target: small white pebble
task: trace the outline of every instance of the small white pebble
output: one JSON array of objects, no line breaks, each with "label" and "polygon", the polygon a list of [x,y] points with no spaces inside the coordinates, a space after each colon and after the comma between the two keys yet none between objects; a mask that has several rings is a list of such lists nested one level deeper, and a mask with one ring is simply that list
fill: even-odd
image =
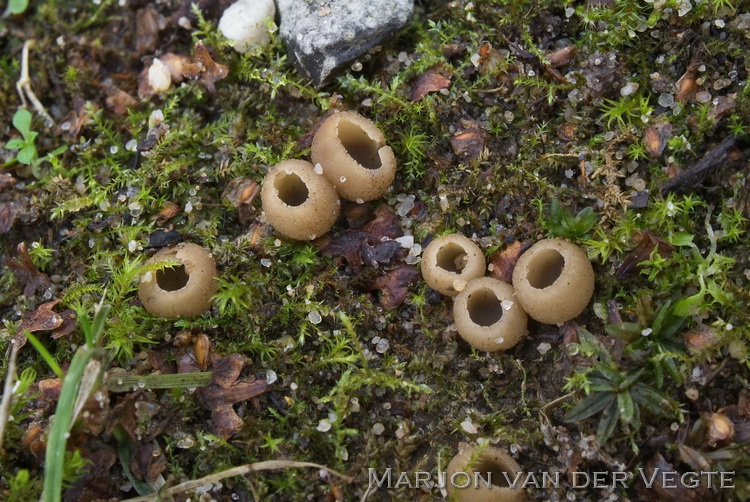
[{"label": "small white pebble", "polygon": [[476,426],[472,423],[471,418],[467,417],[461,424],[462,429],[466,432],[470,434],[477,434],[478,432]]},{"label": "small white pebble", "polygon": [[389,348],[389,342],[386,338],[381,338],[377,343],[375,349],[378,353],[382,354],[386,352]]},{"label": "small white pebble", "polygon": [[506,300],[508,299],[501,301],[501,307],[506,311],[510,310],[513,307],[514,303],[512,300]]},{"label": "small white pebble", "polygon": [[275,371],[271,370],[267,370],[266,373],[266,383],[270,385],[271,384],[272,384],[278,380],[278,377]]},{"label": "small white pebble", "polygon": [[639,86],[639,84],[634,82],[628,82],[627,84],[620,89],[620,93],[623,97],[631,95],[636,91],[638,90]]},{"label": "small white pebble", "polygon": [[269,268],[272,264],[272,260],[271,260],[267,258],[264,258],[260,260],[261,265],[267,268]]},{"label": "small white pebble", "polygon": [[321,432],[328,432],[331,428],[331,424],[329,420],[327,419],[321,419],[317,427],[317,430]]},{"label": "small white pebble", "polygon": [[372,430],[373,434],[377,436],[380,436],[385,430],[385,426],[381,423],[377,423],[373,425]]},{"label": "small white pebble", "polygon": [[323,168],[321,164],[320,163],[316,163],[314,167],[314,172],[317,174],[323,174]]},{"label": "small white pebble", "polygon": [[552,349],[551,344],[544,342],[545,343],[540,343],[537,347],[538,352],[543,355],[547,353],[547,352]]},{"label": "small white pebble", "polygon": [[459,292],[466,288],[467,282],[461,279],[457,279],[453,281],[452,285],[454,289],[454,290]]},{"label": "small white pebble", "polygon": [[646,328],[642,330],[641,333],[642,336],[649,336],[652,332],[653,330],[650,328]]},{"label": "small white pebble", "polygon": [[308,317],[309,322],[315,325],[319,324],[322,320],[322,318],[319,312],[315,310],[309,312],[307,317]]},{"label": "small white pebble", "polygon": [[399,237],[395,239],[394,240],[400,244],[402,248],[407,249],[411,249],[414,245],[414,237],[411,235],[404,235],[406,236]]},{"label": "small white pebble", "polygon": [[171,87],[172,79],[171,73],[168,67],[159,59],[155,58],[149,68],[147,76],[149,85],[155,94],[159,94],[165,92]]},{"label": "small white pebble", "polygon": [[137,250],[138,246],[138,245],[137,241],[133,240],[131,240],[128,244],[128,249],[131,253]]}]

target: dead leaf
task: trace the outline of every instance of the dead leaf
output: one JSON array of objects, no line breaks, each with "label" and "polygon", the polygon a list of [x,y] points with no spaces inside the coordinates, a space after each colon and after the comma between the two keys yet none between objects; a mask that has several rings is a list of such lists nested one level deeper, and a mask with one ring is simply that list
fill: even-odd
[{"label": "dead leaf", "polygon": [[53,403],[58,401],[61,392],[62,382],[61,378],[54,378],[50,379],[44,379],[39,382],[38,386],[40,398],[44,400],[48,403]]},{"label": "dead leaf", "polygon": [[362,244],[361,253],[364,262],[373,267],[378,267],[379,265],[389,263],[397,252],[401,249],[401,245],[397,242],[392,240],[388,240],[376,244],[372,246],[366,241]]},{"label": "dead leaf", "polygon": [[485,129],[477,121],[461,119],[461,125],[462,129],[456,132],[451,138],[451,144],[456,155],[464,156],[470,159],[478,158],[484,151],[487,133]]},{"label": "dead leaf", "polygon": [[440,73],[439,67],[431,67],[418,77],[411,94],[411,101],[418,101],[424,98],[428,93],[437,92],[443,89],[449,88],[451,84],[451,80],[447,77]]},{"label": "dead leaf", "polygon": [[128,109],[137,105],[138,101],[129,94],[118,87],[113,86],[108,89],[108,95],[105,102],[108,109],[117,115],[124,116],[128,113]]},{"label": "dead leaf", "polygon": [[739,415],[745,418],[750,418],[750,390],[746,389],[742,389],[740,392],[738,402],[738,411]]},{"label": "dead leaf", "polygon": [[644,144],[648,152],[654,157],[660,157],[665,149],[668,140],[671,136],[672,132],[672,125],[665,121],[658,121],[651,127],[646,128],[643,139]]},{"label": "dead leaf", "polygon": [[24,316],[22,321],[17,330],[17,334],[21,334],[26,331],[33,333],[41,331],[50,331],[61,327],[63,323],[63,317],[52,310],[59,300],[55,300],[50,302],[45,303],[40,306],[32,313]]},{"label": "dead leaf", "polygon": [[8,232],[12,227],[16,219],[16,214],[13,203],[0,202],[0,234]]},{"label": "dead leaf", "polygon": [[531,241],[516,241],[502,251],[498,251],[492,254],[489,258],[490,262],[493,266],[490,276],[507,283],[511,283],[513,271],[518,260],[523,252],[533,245]]},{"label": "dead leaf", "polygon": [[136,52],[141,55],[154,50],[158,41],[160,26],[160,15],[152,5],[149,5],[136,11],[136,28],[135,32]]},{"label": "dead leaf", "polygon": [[191,79],[195,79],[199,77],[202,70],[202,65],[189,57],[169,52],[158,57],[169,70],[174,83],[180,83],[186,78]]},{"label": "dead leaf", "polygon": [[[710,502],[720,498],[709,490],[704,484],[694,488],[688,488],[680,482],[680,473],[673,465],[666,461],[660,453],[656,453],[647,463],[644,469],[643,476],[636,476],[637,482],[637,488],[643,500],[666,502]],[[654,482],[651,487],[646,487],[643,480],[649,480],[653,478]],[[672,476],[668,473],[677,473]]]},{"label": "dead leaf", "polygon": [[364,225],[363,230],[372,236],[375,241],[380,242],[385,238],[391,239],[395,239],[403,235],[403,230],[399,219],[397,215],[389,206],[382,204],[374,211],[375,219]]},{"label": "dead leaf", "polygon": [[205,86],[209,93],[215,93],[215,82],[228,76],[228,67],[217,63],[212,59],[207,49],[202,41],[198,41],[194,47],[194,51],[197,61],[203,65],[203,70],[200,76],[200,80]]},{"label": "dead leaf", "polygon": [[10,173],[0,172],[0,191],[7,190],[5,189],[11,188],[16,184],[16,180]]},{"label": "dead leaf", "polygon": [[133,441],[136,441],[140,433],[137,423],[137,403],[143,399],[143,391],[135,391],[127,394],[118,400],[117,404],[111,408],[111,412],[109,416],[109,420],[105,431],[109,434],[119,425],[125,430]]},{"label": "dead leaf", "polygon": [[557,129],[557,133],[558,137],[564,141],[569,142],[574,140],[577,129],[576,125],[569,122],[564,122],[559,125]]},{"label": "dead leaf", "polygon": [[718,96],[715,100],[715,106],[711,110],[709,114],[709,119],[713,122],[717,122],[721,118],[727,114],[735,110],[736,106],[736,101],[733,97],[727,96]]},{"label": "dead leaf", "polygon": [[681,77],[676,83],[677,91],[675,97],[675,102],[683,102],[693,95],[696,89],[696,82],[697,72],[690,67]]},{"label": "dead leaf", "polygon": [[111,500],[119,495],[119,485],[121,481],[120,477],[111,474],[110,470],[117,460],[117,454],[113,448],[93,439],[87,447],[82,449],[84,458],[89,460],[85,467],[83,476],[64,491],[64,502],[75,502],[85,500]]},{"label": "dead leaf", "polygon": [[664,258],[668,258],[674,251],[674,247],[647,230],[643,230],[635,233],[634,238],[636,242],[636,247],[623,261],[616,272],[616,277],[621,280],[628,278],[639,270],[639,264],[649,258],[655,249]]},{"label": "dead leaf", "polygon": [[702,324],[700,324],[683,334],[683,340],[689,352],[694,355],[698,354],[704,351],[709,350],[716,346],[718,342],[718,338],[716,333],[712,327]]},{"label": "dead leaf", "polygon": [[247,400],[262,394],[270,390],[272,386],[264,380],[259,380],[244,382],[237,382],[238,378],[244,365],[244,358],[238,354],[233,354],[222,359],[212,373],[212,381],[209,385],[198,390],[198,394],[205,407],[211,410],[212,420],[212,432],[223,439],[227,439],[239,431],[243,425],[243,421],[237,414],[232,405],[239,402]]},{"label": "dead leaf", "polygon": [[158,477],[167,467],[166,457],[156,441],[138,446],[131,457],[130,468],[136,479],[143,480],[153,483]]},{"label": "dead leaf", "polygon": [[360,271],[363,264],[361,254],[361,248],[363,243],[368,239],[369,235],[367,232],[357,229],[348,229],[337,234],[323,250],[323,255],[330,257],[340,257],[344,259],[349,267],[352,273],[356,274]]},{"label": "dead leaf", "polygon": [[382,307],[387,310],[392,310],[402,304],[408,293],[408,287],[417,280],[420,275],[418,270],[413,266],[404,264],[380,277],[376,278],[372,283],[370,288],[380,290],[382,295],[381,302]]},{"label": "dead leaf", "polygon": [[28,298],[38,292],[44,292],[51,284],[49,277],[45,274],[39,271],[32,261],[28,253],[26,243],[22,242],[17,245],[18,259],[6,258],[6,264],[12,271],[16,277],[24,283],[23,295]]},{"label": "dead leaf", "polygon": [[162,225],[175,216],[180,212],[180,207],[176,204],[170,201],[166,201],[163,205],[159,211],[158,215],[156,220],[157,224]]},{"label": "dead leaf", "polygon": [[557,50],[547,55],[547,58],[550,64],[553,68],[557,68],[561,67],[565,65],[569,62],[576,51],[576,47],[571,45]]},{"label": "dead leaf", "polygon": [[89,121],[90,117],[86,109],[88,104],[93,113],[99,108],[96,104],[77,98],[74,102],[73,108],[62,119],[55,129],[55,134],[66,136],[72,142],[76,142],[83,126]]},{"label": "dead leaf", "polygon": [[201,371],[205,370],[208,363],[210,352],[211,354],[211,344],[207,334],[201,333],[194,338],[193,345],[193,349],[195,357]]}]

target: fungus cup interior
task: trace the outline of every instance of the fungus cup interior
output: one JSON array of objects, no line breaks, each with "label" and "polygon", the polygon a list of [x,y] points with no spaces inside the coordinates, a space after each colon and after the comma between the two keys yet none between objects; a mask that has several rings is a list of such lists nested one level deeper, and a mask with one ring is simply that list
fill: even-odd
[{"label": "fungus cup interior", "polygon": [[[499,462],[497,462],[490,458],[480,457],[475,463],[471,471],[478,474],[485,480],[488,472],[490,475],[490,481],[493,486],[504,488],[510,487],[505,475],[509,471]],[[512,478],[516,476],[509,472],[508,476]]]},{"label": "fungus cup interior", "polygon": [[474,323],[480,326],[487,327],[499,322],[503,315],[503,309],[500,301],[492,290],[484,288],[472,293],[467,300],[467,307],[469,316]]},{"label": "fungus cup interior", "polygon": [[529,264],[529,269],[527,277],[529,284],[536,289],[543,289],[553,285],[562,273],[566,261],[559,251],[552,249],[544,249],[539,251]]},{"label": "fungus cup interior", "polygon": [[185,287],[190,279],[190,275],[187,273],[184,265],[177,265],[172,267],[159,270],[156,273],[156,280],[159,287],[165,291],[176,291]]},{"label": "fungus cup interior", "polygon": [[459,245],[455,243],[449,243],[440,248],[437,254],[436,259],[437,266],[449,272],[460,273],[465,267],[468,261],[468,256],[465,250]]},{"label": "fungus cup interior", "polygon": [[309,199],[309,191],[307,186],[301,178],[295,173],[288,173],[282,172],[274,179],[274,186],[277,191],[279,199],[286,204],[290,206],[299,206]]},{"label": "fungus cup interior", "polygon": [[365,168],[371,170],[376,170],[380,168],[382,164],[379,154],[379,147],[376,141],[371,138],[358,124],[342,119],[338,125],[338,138],[346,151],[355,161]]}]

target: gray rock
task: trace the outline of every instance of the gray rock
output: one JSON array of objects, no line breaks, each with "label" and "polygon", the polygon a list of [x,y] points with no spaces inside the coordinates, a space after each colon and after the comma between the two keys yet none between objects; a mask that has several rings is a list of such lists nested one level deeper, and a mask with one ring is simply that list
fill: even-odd
[{"label": "gray rock", "polygon": [[277,0],[277,5],[280,16],[280,34],[285,43],[292,61],[304,75],[310,79],[315,86],[321,85],[338,68],[364,54],[375,45],[379,44],[404,27],[411,21],[413,9],[413,0]]}]

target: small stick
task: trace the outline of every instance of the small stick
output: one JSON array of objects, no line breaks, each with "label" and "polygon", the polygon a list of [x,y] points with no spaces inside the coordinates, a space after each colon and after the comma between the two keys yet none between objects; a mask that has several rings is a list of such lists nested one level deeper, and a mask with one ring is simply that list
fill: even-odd
[{"label": "small stick", "polygon": [[678,192],[696,185],[700,184],[708,171],[722,164],[725,160],[730,149],[735,145],[736,141],[735,136],[730,136],[725,139],[717,146],[708,152],[698,161],[693,165],[665,183],[662,188],[661,193],[665,195],[671,192]]}]

